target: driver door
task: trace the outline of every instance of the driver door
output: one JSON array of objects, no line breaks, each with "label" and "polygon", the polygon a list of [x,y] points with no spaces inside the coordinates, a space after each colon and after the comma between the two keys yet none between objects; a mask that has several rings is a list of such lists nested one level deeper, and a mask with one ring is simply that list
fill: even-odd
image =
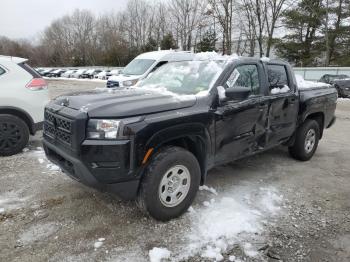
[{"label": "driver door", "polygon": [[263,98],[262,91],[261,75],[264,71],[259,63],[251,63],[249,64],[242,64],[236,65],[227,79],[224,88],[228,88],[243,87],[251,89],[250,96],[240,101],[227,98],[226,101],[222,101],[218,107],[216,113],[216,121],[215,125],[216,139],[216,149],[215,162],[219,164],[232,161],[250,154],[258,150],[260,146],[259,144],[265,142],[265,130],[268,108],[268,102]]}]

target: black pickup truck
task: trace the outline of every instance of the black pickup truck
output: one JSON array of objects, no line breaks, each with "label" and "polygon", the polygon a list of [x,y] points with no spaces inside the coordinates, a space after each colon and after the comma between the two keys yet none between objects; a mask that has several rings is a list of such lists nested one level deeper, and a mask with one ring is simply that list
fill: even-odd
[{"label": "black pickup truck", "polygon": [[338,96],[341,97],[350,97],[350,77],[347,75],[342,74],[338,75],[336,75],[326,74],[321,77],[319,81],[322,82],[333,85],[337,90],[338,92]]},{"label": "black pickup truck", "polygon": [[45,108],[44,140],[43,144],[47,157],[56,164],[69,176],[89,186],[114,193],[125,199],[136,199],[139,206],[155,219],[165,221],[178,216],[185,212],[193,201],[200,185],[205,183],[208,170],[216,166],[267,150],[282,144],[288,147],[292,157],[302,161],[309,160],[313,155],[323,134],[324,129],[334,124],[337,95],[337,90],[329,87],[317,87],[306,90],[299,90],[296,84],[295,77],[289,64],[279,61],[263,61],[251,58],[239,59],[218,59],[167,63],[135,87],[120,89],[100,89],[67,95],[55,99]]}]

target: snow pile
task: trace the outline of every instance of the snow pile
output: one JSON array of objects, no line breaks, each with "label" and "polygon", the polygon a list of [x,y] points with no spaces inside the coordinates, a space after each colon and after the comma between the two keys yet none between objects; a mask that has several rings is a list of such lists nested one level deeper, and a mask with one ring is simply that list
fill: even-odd
[{"label": "snow pile", "polygon": [[164,259],[169,259],[171,254],[171,253],[168,249],[164,248],[162,248],[154,247],[153,249],[149,251],[150,262],[161,262],[163,258]]},{"label": "snow pile", "polygon": [[299,89],[305,89],[319,87],[330,87],[330,85],[325,83],[310,81],[306,81],[301,75],[295,74],[296,82],[297,80],[297,85]]},{"label": "snow pile", "polygon": [[[279,195],[277,190],[271,187],[267,188],[254,188],[251,185],[247,186],[236,186],[222,197],[218,196],[210,201],[204,201],[202,205],[194,212],[188,212],[191,219],[191,229],[187,236],[187,240],[186,251],[182,250],[177,256],[177,260],[186,259],[197,254],[204,258],[212,259],[218,261],[223,261],[223,255],[234,245],[239,244],[246,255],[245,256],[259,258],[260,254],[251,242],[263,237],[261,235],[267,222],[269,217],[276,215],[282,211],[280,207],[282,203],[283,197]],[[201,189],[212,193],[217,191],[202,186]]]},{"label": "snow pile", "polygon": [[218,247],[214,248],[210,246],[207,246],[206,250],[201,254],[201,257],[205,258],[214,259],[217,261],[222,261],[224,258],[221,253],[222,249]]},{"label": "snow pile", "polygon": [[96,250],[102,246],[104,241],[105,241],[105,238],[99,238],[98,241],[97,240],[94,244],[94,249]]},{"label": "snow pile", "polygon": [[51,171],[60,171],[60,168],[56,165],[50,163],[48,164],[47,164],[46,168],[47,166],[47,170],[48,169]]},{"label": "snow pile", "polygon": [[205,185],[201,186],[199,188],[200,192],[201,191],[205,190],[212,193],[212,194],[217,195],[218,195],[217,191],[212,187],[209,187]]},{"label": "snow pile", "polygon": [[270,58],[268,57],[264,57],[266,56],[262,57],[259,59],[263,62],[269,62],[270,60]]},{"label": "snow pile", "polygon": [[271,89],[271,94],[275,94],[286,93],[290,91],[290,88],[286,85],[285,85],[281,88],[278,87]]},{"label": "snow pile", "polygon": [[8,210],[13,210],[21,208],[28,199],[28,197],[23,198],[21,197],[20,196],[20,192],[17,192],[11,191],[0,195],[0,213],[3,213]]}]

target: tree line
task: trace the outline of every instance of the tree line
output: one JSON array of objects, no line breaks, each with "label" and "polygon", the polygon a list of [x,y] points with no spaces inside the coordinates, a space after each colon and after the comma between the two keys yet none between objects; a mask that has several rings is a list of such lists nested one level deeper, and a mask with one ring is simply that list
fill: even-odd
[{"label": "tree line", "polygon": [[110,12],[97,16],[87,10],[77,10],[52,22],[40,35],[38,43],[33,44],[28,40],[15,40],[0,36],[0,54],[28,57],[33,65],[48,66],[81,66],[92,65],[123,66],[140,53],[160,49],[172,49],[191,50],[196,52],[205,51],[216,51],[226,54],[236,53],[243,56],[272,57],[279,57],[288,61],[297,66],[350,66],[350,0],[186,0],[149,1],[145,0],[129,0],[124,11]]}]

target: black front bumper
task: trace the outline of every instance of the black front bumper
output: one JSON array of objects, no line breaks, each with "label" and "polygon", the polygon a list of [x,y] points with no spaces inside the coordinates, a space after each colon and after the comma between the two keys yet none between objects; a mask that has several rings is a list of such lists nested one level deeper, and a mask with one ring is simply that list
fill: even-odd
[{"label": "black front bumper", "polygon": [[88,186],[99,190],[113,193],[126,200],[131,200],[136,198],[140,181],[138,177],[132,172],[130,167],[132,163],[130,153],[130,141],[93,141],[86,140],[82,145],[79,153],[73,152],[53,143],[45,138],[43,144],[46,155],[49,160],[57,165],[68,175],[72,178]]}]

